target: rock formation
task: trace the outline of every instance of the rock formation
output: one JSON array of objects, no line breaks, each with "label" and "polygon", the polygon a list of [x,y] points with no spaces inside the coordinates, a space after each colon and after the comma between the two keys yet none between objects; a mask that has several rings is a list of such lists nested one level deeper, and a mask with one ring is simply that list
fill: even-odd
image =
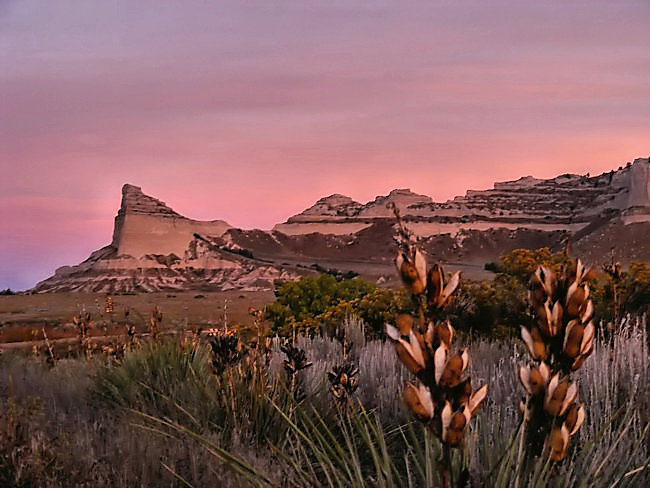
[{"label": "rock formation", "polygon": [[214,289],[225,290],[235,288],[246,290],[270,289],[275,279],[291,279],[297,277],[297,273],[280,269],[237,252],[236,246],[226,246],[220,238],[231,226],[220,220],[204,222],[185,218],[158,200],[144,194],[139,187],[127,184],[122,188],[122,202],[115,220],[113,239],[111,244],[91,254],[89,258],[77,266],[59,268],[53,276],[40,283],[33,290],[38,292],[73,291],[96,292],[125,292],[192,289]]},{"label": "rock formation", "polygon": [[596,176],[567,174],[547,180],[536,179],[530,176],[513,181],[495,183],[493,189],[481,191],[469,190],[465,195],[443,203],[435,203],[429,197],[416,194],[407,189],[394,190],[387,196],[380,196],[370,203],[361,204],[339,194],[319,200],[314,206],[276,226],[275,230],[290,234],[304,234],[319,226],[334,234],[348,234],[350,227],[359,230],[372,224],[372,219],[392,217],[385,204],[392,201],[400,210],[402,215],[410,224],[415,233],[423,237],[447,233],[454,235],[463,230],[518,229],[576,232],[586,227],[595,219],[605,215],[622,217],[625,223],[650,221],[650,165],[647,158],[636,160],[623,168]]},{"label": "rock formation", "polygon": [[205,222],[192,220],[184,217],[177,213],[162,202],[143,193],[140,188],[126,183],[122,190],[122,203],[115,220],[114,231],[112,245],[117,251],[118,255],[127,255],[138,258],[146,254],[170,254],[183,255],[195,232],[201,235],[220,236],[231,227],[228,223],[220,220]]},{"label": "rock formation", "polygon": [[566,174],[547,180],[527,176],[514,181],[495,183],[492,189],[481,191],[470,190],[463,196],[441,203],[406,189],[397,189],[364,205],[338,193],[321,199],[312,206],[269,231],[237,229],[220,220],[201,222],[183,217],[160,201],[144,194],[138,186],[123,185],[121,206],[116,217],[112,243],[96,252],[80,265],[58,269],[54,276],[38,284],[33,291],[88,291],[103,292],[196,289],[269,289],[275,279],[292,279],[312,269],[353,270],[368,278],[391,281],[395,223],[388,202],[398,207],[406,223],[419,238],[430,259],[462,263],[471,272],[483,272],[483,264],[514,248],[547,246],[559,249],[569,239],[577,253],[595,263],[608,259],[611,251],[621,260],[650,260],[650,161],[646,158],[597,176]]}]

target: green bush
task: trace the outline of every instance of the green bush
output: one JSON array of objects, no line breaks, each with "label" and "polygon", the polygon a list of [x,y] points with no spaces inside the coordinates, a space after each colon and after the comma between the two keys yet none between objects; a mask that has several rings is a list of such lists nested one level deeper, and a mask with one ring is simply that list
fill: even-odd
[{"label": "green bush", "polygon": [[277,285],[275,291],[276,300],[266,308],[266,318],[271,322],[273,332],[288,336],[294,330],[309,332],[324,332],[329,333],[336,329],[347,316],[354,314],[363,320],[366,325],[366,332],[371,336],[381,334],[385,323],[394,320],[395,315],[404,309],[405,301],[401,292],[378,288],[373,284],[358,278],[338,280],[330,274],[323,274],[316,276],[306,276],[297,281],[287,282]]},{"label": "green bush", "polygon": [[626,271],[622,271],[619,278],[615,278],[604,273],[599,276],[591,290],[591,296],[594,303],[596,315],[606,322],[612,321],[616,318],[622,318],[626,313],[639,314],[650,312],[650,265],[638,262],[631,262]]},{"label": "green bush", "polygon": [[519,329],[520,325],[527,323],[530,318],[526,284],[516,276],[500,273],[493,281],[473,282],[462,283],[449,310],[452,322],[457,329],[487,334],[493,336],[503,336]]},{"label": "green bush", "polygon": [[[489,268],[497,271],[494,279],[490,281],[462,283],[450,310],[451,315],[457,328],[495,335],[518,333],[520,325],[526,324],[531,320],[527,296],[527,292],[530,278],[538,266],[542,265],[551,268],[556,272],[569,263],[565,253],[553,253],[547,247],[534,250],[518,249],[500,257],[499,263],[489,263]],[[637,314],[648,312],[650,301],[650,266],[644,263],[633,263],[616,279],[603,272],[595,273],[595,277],[590,283],[590,297],[594,303],[596,320],[608,322],[616,318],[620,319],[627,313]],[[598,272],[598,263],[584,263],[594,268]]]}]

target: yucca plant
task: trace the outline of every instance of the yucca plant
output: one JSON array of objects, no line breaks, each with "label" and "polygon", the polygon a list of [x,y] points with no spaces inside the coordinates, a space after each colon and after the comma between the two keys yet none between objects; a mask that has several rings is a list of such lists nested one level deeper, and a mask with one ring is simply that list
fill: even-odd
[{"label": "yucca plant", "polygon": [[158,306],[155,306],[150,314],[148,330],[151,336],[153,341],[157,341],[161,330],[163,318],[163,314],[161,310]]},{"label": "yucca plant", "polygon": [[229,367],[238,363],[245,354],[241,341],[236,331],[231,329],[224,332],[209,335],[209,342],[212,353],[212,366],[215,374],[220,375]]},{"label": "yucca plant", "polygon": [[471,379],[467,373],[470,358],[466,348],[453,353],[452,346],[455,334],[450,322],[441,320],[443,310],[450,301],[459,283],[461,273],[457,272],[448,277],[440,265],[434,265],[427,270],[426,258],[412,238],[411,234],[401,220],[398,209],[393,205],[392,209],[397,219],[399,228],[399,246],[395,263],[403,283],[411,294],[417,317],[405,314],[396,317],[397,327],[386,324],[386,334],[394,343],[398,358],[417,379],[415,383],[407,383],[403,396],[407,406],[442,442],[442,456],[438,464],[443,486],[453,485],[451,470],[451,448],[461,447],[468,425],[487,395],[487,384],[473,392]]},{"label": "yucca plant", "polygon": [[575,436],[585,419],[585,406],[578,402],[578,383],[571,378],[572,373],[579,370],[594,349],[595,328],[593,321],[593,305],[589,297],[589,282],[594,272],[580,261],[567,260],[559,276],[547,267],[539,266],[531,278],[529,296],[534,315],[534,323],[521,329],[521,335],[531,357],[528,363],[519,367],[519,377],[527,395],[520,405],[523,418],[518,459],[521,464],[535,456],[544,454],[554,462],[560,461],[566,457],[571,437]]},{"label": "yucca plant", "polygon": [[345,405],[349,403],[359,386],[358,374],[360,370],[352,363],[348,362],[334,366],[331,371],[327,372],[327,377],[330,384],[330,391],[334,399],[338,405]]},{"label": "yucca plant", "polygon": [[91,316],[90,312],[83,311],[73,317],[73,322],[77,329],[77,333],[80,351],[83,351],[87,358],[90,355],[92,346],[89,340],[88,335],[90,330],[93,326],[92,316]]},{"label": "yucca plant", "polygon": [[299,403],[307,397],[303,387],[300,374],[302,371],[312,366],[312,363],[307,360],[306,351],[287,341],[279,347],[286,356],[283,365],[286,375],[288,383],[288,387],[294,398]]}]

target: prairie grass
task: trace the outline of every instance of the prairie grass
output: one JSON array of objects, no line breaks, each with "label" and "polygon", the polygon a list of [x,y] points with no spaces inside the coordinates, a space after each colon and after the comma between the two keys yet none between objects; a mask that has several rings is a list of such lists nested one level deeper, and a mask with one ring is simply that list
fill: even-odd
[{"label": "prairie grass", "polygon": [[[245,359],[216,376],[211,368],[209,344],[182,344],[172,337],[127,353],[123,361],[61,359],[50,369],[41,360],[5,353],[0,359],[0,480],[1,486],[439,486],[436,464],[441,445],[407,411],[400,394],[410,375],[395,358],[394,345],[377,340],[365,341],[360,322],[350,318],[345,325],[352,343],[348,356],[359,367],[359,385],[353,402],[343,408],[331,397],[326,373],[342,361],[341,342],[327,337],[297,337],[295,345],[304,350],[312,366],[300,372],[306,399],[296,404],[287,388],[279,339],[273,340],[271,361],[266,369],[253,369],[255,358]],[[522,478],[519,486],[643,486],[650,482],[649,391],[650,362],[646,319],[628,318],[622,321],[612,343],[598,335],[594,351],[577,376],[583,401],[589,413],[565,461],[552,465],[539,458]],[[471,357],[470,372],[477,384],[490,383],[490,395],[472,423],[464,449],[453,451],[452,472],[454,483],[472,486],[513,486],[518,473],[517,446],[520,415],[516,407],[522,392],[515,371],[527,353],[519,340],[468,339]]]}]

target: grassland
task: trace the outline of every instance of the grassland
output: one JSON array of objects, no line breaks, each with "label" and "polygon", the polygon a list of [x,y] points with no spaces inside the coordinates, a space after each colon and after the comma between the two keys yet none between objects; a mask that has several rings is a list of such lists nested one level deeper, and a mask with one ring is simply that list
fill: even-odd
[{"label": "grassland", "polygon": [[[294,402],[287,382],[279,339],[272,342],[270,357],[255,356],[253,349],[221,374],[214,374],[210,365],[213,358],[209,345],[202,340],[192,343],[173,336],[156,343],[145,343],[118,361],[101,357],[58,361],[54,368],[48,367],[42,356],[30,357],[8,350],[0,358],[0,485],[5,486],[397,486],[440,486],[435,466],[440,446],[405,409],[400,395],[409,374],[396,359],[393,346],[380,340],[366,341],[355,320],[346,325],[353,346],[347,358],[359,367],[359,388],[346,408],[337,407],[330,393],[326,373],[343,361],[340,342],[326,337],[298,337],[295,344],[304,350],[311,365],[300,373],[300,382],[307,396],[303,402]],[[521,486],[645,486],[649,481],[650,364],[646,323],[641,319],[628,319],[619,328],[612,343],[598,336],[595,351],[579,373],[580,397],[589,414],[565,461],[551,465],[539,458],[521,478]],[[526,355],[520,341],[475,339],[470,344],[472,378],[490,384],[489,398],[472,424],[464,449],[454,451],[453,464],[456,483],[465,478],[468,486],[513,486],[517,470],[515,455],[519,418],[517,404],[523,393],[515,372]]]},{"label": "grassland", "polygon": [[[139,332],[146,331],[151,311],[158,306],[164,314],[163,326],[165,330],[175,331],[199,327],[209,328],[224,324],[224,317],[232,324],[252,324],[252,319],[248,312],[249,307],[262,308],[273,300],[273,291],[249,292],[234,290],[220,292],[201,292],[147,293],[127,295],[114,295],[113,313],[105,313],[106,294],[70,293],[25,294],[0,296],[0,349],[21,346],[17,343],[43,339],[42,331],[44,327],[49,340],[69,339],[76,337],[76,330],[72,322],[73,316],[83,310],[91,312],[94,318],[94,326],[90,333],[94,337],[110,336],[124,334],[126,324],[135,325]],[[125,316],[126,309],[130,315]]]}]

